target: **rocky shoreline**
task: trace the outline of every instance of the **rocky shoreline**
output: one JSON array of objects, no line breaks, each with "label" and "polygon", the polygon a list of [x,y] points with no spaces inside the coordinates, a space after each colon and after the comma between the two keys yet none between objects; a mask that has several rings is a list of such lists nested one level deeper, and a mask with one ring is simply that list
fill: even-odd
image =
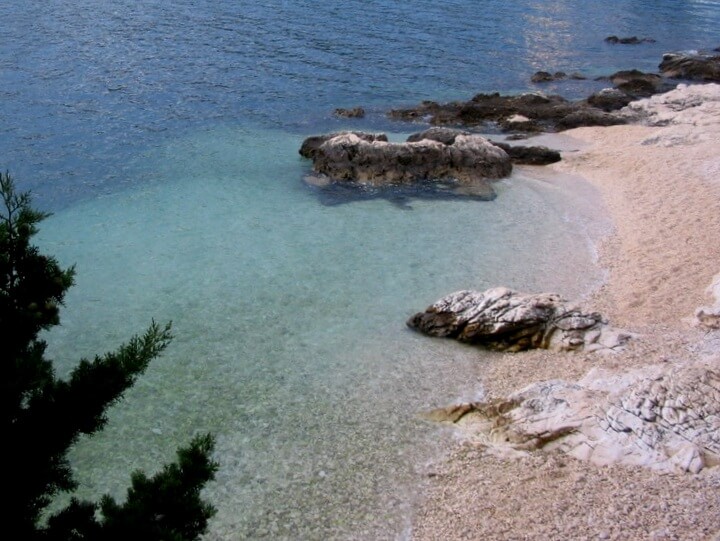
[{"label": "rocky shoreline", "polygon": [[[582,100],[568,100],[560,96],[536,92],[517,95],[479,94],[469,100],[442,104],[428,100],[412,108],[390,110],[387,114],[391,119],[429,124],[433,127],[411,135],[405,142],[390,142],[385,134],[345,131],[307,137],[299,150],[300,155],[312,161],[313,173],[305,177],[306,184],[315,189],[322,201],[336,203],[382,196],[395,201],[408,197],[462,197],[487,201],[496,197],[491,181],[510,176],[514,164],[544,165],[561,160],[559,152],[545,147],[525,146],[509,142],[545,132],[559,132],[579,127],[620,125],[637,122],[637,111],[626,107],[635,100],[664,93],[673,88],[678,79],[708,82],[720,80],[720,55],[708,54],[666,54],[659,66],[659,73],[646,73],[636,70],[620,71],[603,78],[613,85]],[[537,72],[531,80],[538,84],[568,77],[565,73]],[[350,109],[335,109],[334,116],[344,118],[363,118],[365,111],[361,106]],[[498,130],[507,134],[504,141],[491,141],[476,132]],[[571,74],[573,78],[582,78],[582,74]]]},{"label": "rocky shoreline", "polygon": [[[432,421],[450,423],[458,428],[462,441],[446,462],[435,466],[414,522],[413,539],[484,538],[716,539],[720,528],[720,352],[718,279],[720,248],[714,240],[720,236],[720,84],[680,85],[673,91],[630,103],[621,113],[635,124],[574,129],[567,134],[590,145],[581,151],[563,155],[563,161],[547,167],[583,176],[599,189],[616,229],[600,248],[600,265],[608,270],[608,282],[587,302],[615,324],[634,333],[626,347],[608,354],[578,350],[570,352],[539,350],[505,354],[488,362],[484,401],[454,405],[424,413]],[[433,314],[424,326],[449,336],[443,329],[484,327],[488,291],[460,309],[446,298],[410,319],[413,325]],[[545,337],[545,327],[529,334]],[[490,309],[492,325],[501,319]]]},{"label": "rocky shoreline", "polygon": [[[413,540],[484,538],[717,539],[720,531],[720,376],[720,245],[720,167],[720,84],[720,55],[711,54],[665,55],[656,74],[629,70],[606,77],[613,86],[577,102],[539,92],[512,96],[482,93],[465,102],[424,102],[415,107],[390,111],[390,118],[433,125],[402,143],[390,143],[384,134],[342,132],[307,138],[299,153],[313,162],[314,173],[305,181],[322,190],[345,188],[348,194],[366,190],[428,190],[432,197],[452,195],[487,200],[494,198],[492,180],[509,176],[514,164],[543,164],[555,172],[581,175],[598,189],[615,225],[615,232],[600,246],[600,265],[608,271],[608,280],[588,302],[592,309],[572,304],[551,293],[523,294],[499,287],[483,292],[460,291],[444,297],[407,320],[410,327],[433,336],[448,337],[506,353],[487,362],[486,397],[480,402],[455,404],[422,414],[428,419],[456,426],[461,442],[446,462],[430,467],[426,493],[413,521]],[[587,149],[562,154],[547,148],[490,141],[473,132],[492,126],[518,140],[544,132],[562,132],[587,144]],[[537,72],[532,79],[539,84],[567,77],[564,73]],[[643,39],[617,38],[612,43],[638,45]],[[353,112],[335,111],[339,117],[354,118]],[[709,83],[690,86],[677,80]]]}]

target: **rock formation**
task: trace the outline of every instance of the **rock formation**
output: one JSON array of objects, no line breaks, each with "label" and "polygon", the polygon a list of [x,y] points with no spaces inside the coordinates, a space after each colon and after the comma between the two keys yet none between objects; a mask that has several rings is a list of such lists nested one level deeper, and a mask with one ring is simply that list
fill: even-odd
[{"label": "rock formation", "polygon": [[[503,142],[489,141],[489,142],[505,151],[510,157],[514,164],[527,165],[545,165],[557,162],[561,160],[561,156],[559,152],[543,146],[531,146],[513,145]],[[447,145],[452,145],[458,135],[472,135],[468,132],[449,128],[438,127],[434,127],[421,132],[410,135],[407,139],[408,142],[417,142],[426,139],[437,141]]]},{"label": "rock formation", "polygon": [[429,138],[414,142],[390,143],[384,135],[345,132],[306,139],[300,150],[300,155],[312,159],[314,172],[322,177],[322,183],[348,183],[359,186],[383,187],[422,184],[429,183],[439,185],[457,195],[487,199],[494,198],[494,192],[487,181],[508,176],[512,170],[512,162],[507,153],[479,135],[457,134],[449,145]]},{"label": "rock formation", "polygon": [[580,73],[575,72],[568,75],[567,73],[560,71],[553,73],[545,71],[539,71],[531,76],[531,82],[536,83],[540,83],[553,82],[567,79],[578,80],[584,80],[587,78]]},{"label": "rock formation", "polygon": [[407,322],[408,326],[431,336],[453,338],[463,342],[478,344],[493,350],[518,351],[534,348],[540,348],[560,350],[609,351],[622,347],[631,336],[610,328],[598,313],[586,313],[573,306],[556,294],[524,294],[500,287],[481,292],[464,290],[450,294],[410,318]]},{"label": "rock formation", "polygon": [[663,76],[671,78],[710,82],[720,82],[720,55],[687,54],[681,53],[679,54],[665,54],[659,68]]},{"label": "rock formation", "polygon": [[720,374],[708,365],[697,363],[681,367],[653,366],[620,374],[594,369],[578,382],[550,381],[535,383],[505,399],[455,406],[432,412],[427,416],[434,420],[452,422],[465,427],[478,441],[487,445],[509,446],[517,450],[560,450],[572,456],[601,465],[616,463],[645,466],[664,471],[680,470],[696,473],[704,467],[720,464]]},{"label": "rock formation", "polygon": [[356,107],[352,108],[339,108],[335,109],[333,115],[340,118],[362,118],[365,116],[365,112],[364,108],[360,107]]},{"label": "rock formation", "polygon": [[[489,123],[496,123],[503,129],[521,130],[526,128],[532,131],[556,131],[574,127],[622,124],[627,120],[597,108],[584,101],[571,102],[559,96],[547,96],[541,93],[528,93],[515,96],[503,96],[498,93],[477,95],[467,102],[454,102],[443,104],[425,101],[415,108],[393,110],[388,113],[391,118],[409,121],[422,120],[438,126],[479,126]],[[528,122],[507,122],[517,116],[524,117]]]},{"label": "rock formation", "polygon": [[675,90],[630,103],[621,113],[633,122],[641,122],[655,126],[677,125],[670,135],[659,134],[647,140],[647,144],[660,144],[667,146],[717,140],[716,127],[720,114],[720,85],[715,83],[698,85],[679,84]]},{"label": "rock formation", "polygon": [[606,37],[604,41],[611,44],[634,44],[649,43],[653,43],[657,40],[650,38],[639,38],[636,36],[620,38],[620,37],[614,35]]}]

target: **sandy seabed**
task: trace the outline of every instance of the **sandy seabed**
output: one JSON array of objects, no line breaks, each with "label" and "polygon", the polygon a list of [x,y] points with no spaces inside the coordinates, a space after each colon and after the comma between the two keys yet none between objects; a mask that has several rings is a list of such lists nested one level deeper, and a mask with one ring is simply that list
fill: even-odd
[{"label": "sandy seabed", "polygon": [[[709,288],[720,271],[720,85],[681,86],[672,93],[633,103],[627,111],[642,115],[638,124],[598,128],[579,128],[562,134],[577,150],[563,152],[563,161],[536,173],[549,181],[557,174],[581,175],[597,189],[599,206],[606,208],[614,228],[598,247],[599,265],[607,271],[607,280],[585,303],[608,318],[611,324],[638,334],[626,351],[615,354],[560,353],[541,351],[493,356],[488,363],[484,384],[489,397],[503,397],[536,381],[556,379],[576,381],[594,367],[618,371],[663,363],[681,365],[700,357],[720,368],[720,331],[697,326],[696,309],[716,303]],[[610,539],[720,540],[720,467],[705,468],[697,474],[656,471],[638,466],[609,465],[600,467],[555,452],[514,453],[483,445],[461,435],[457,446],[444,461],[430,467],[424,494],[413,521],[413,540]]]}]

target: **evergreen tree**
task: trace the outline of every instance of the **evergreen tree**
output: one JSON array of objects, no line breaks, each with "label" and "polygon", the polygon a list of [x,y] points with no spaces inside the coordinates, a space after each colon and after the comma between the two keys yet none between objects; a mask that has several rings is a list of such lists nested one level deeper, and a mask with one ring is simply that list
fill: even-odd
[{"label": "evergreen tree", "polygon": [[0,419],[3,441],[0,447],[0,463],[4,468],[2,479],[7,498],[1,507],[3,530],[14,534],[20,540],[120,539],[181,541],[197,539],[216,510],[200,498],[200,490],[214,475],[218,465],[210,458],[214,440],[208,435],[198,436],[186,447],[178,450],[178,459],[150,479],[141,472],[134,473],[126,501],[121,505],[106,495],[99,504],[73,499],[70,504],[43,524],[41,516],[53,497],[76,487],[67,458],[68,450],[82,434],[90,435],[102,429],[107,420],[105,413],[147,368],[150,362],[164,351],[171,339],[170,324],[161,326],[153,322],[144,334],[134,337],[114,352],[79,362],[66,381],[56,378],[51,360],[45,358],[46,343],[39,338],[39,333],[59,323],[59,309],[67,289],[73,285],[74,268],[62,269],[54,258],[40,254],[31,241],[39,222],[49,215],[32,209],[29,194],[17,194],[10,174],[0,174],[0,369],[4,372],[0,382]]}]

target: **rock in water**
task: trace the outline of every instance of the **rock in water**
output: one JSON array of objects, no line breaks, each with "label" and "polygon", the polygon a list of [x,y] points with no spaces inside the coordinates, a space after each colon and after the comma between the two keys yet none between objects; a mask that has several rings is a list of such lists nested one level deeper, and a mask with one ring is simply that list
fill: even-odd
[{"label": "rock in water", "polygon": [[[513,163],[517,164],[532,165],[544,165],[557,162],[561,160],[561,156],[559,152],[543,146],[532,146],[512,145],[507,143],[492,141],[489,142],[505,151],[510,157]],[[458,135],[470,135],[469,132],[443,127],[432,127],[422,132],[411,134],[407,139],[408,142],[417,142],[426,139],[440,142],[447,145],[453,145]]]},{"label": "rock in water", "polygon": [[505,351],[519,351],[534,348],[563,350],[608,351],[622,347],[631,335],[611,329],[598,313],[585,313],[570,305],[558,295],[552,293],[534,294],[522,294],[500,286],[483,292],[471,291],[459,291],[442,298],[422,312],[417,313],[406,322],[408,326],[432,336],[454,338],[463,342],[482,345],[490,349]]},{"label": "rock in water", "polygon": [[494,198],[494,193],[487,180],[507,177],[512,172],[512,162],[507,153],[480,136],[466,133],[454,134],[449,144],[429,139],[414,142],[390,143],[384,134],[365,134],[354,131],[307,138],[300,149],[300,154],[313,160],[313,168],[316,173],[329,178],[331,183],[342,183],[367,187],[420,186],[426,188],[428,184],[447,186],[448,190],[457,195],[489,199]]},{"label": "rock in water", "polygon": [[693,54],[665,54],[659,68],[663,76],[671,78],[713,82],[720,82],[720,55],[702,55],[698,54],[694,55]]},{"label": "rock in water", "polygon": [[339,108],[335,109],[333,115],[339,118],[364,118],[365,114],[364,108],[360,107],[355,107],[353,108]]}]

